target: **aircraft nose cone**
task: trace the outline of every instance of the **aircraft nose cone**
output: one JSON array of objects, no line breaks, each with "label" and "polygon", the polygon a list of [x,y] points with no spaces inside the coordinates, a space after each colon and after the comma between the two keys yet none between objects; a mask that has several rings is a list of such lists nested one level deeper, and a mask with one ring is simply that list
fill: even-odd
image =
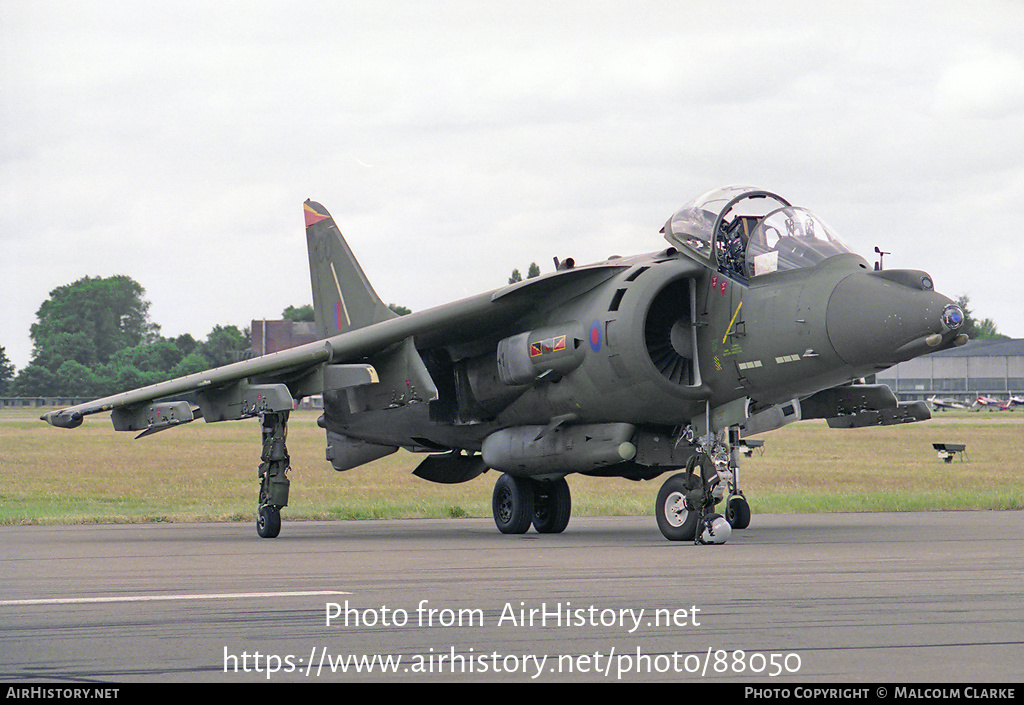
[{"label": "aircraft nose cone", "polygon": [[826,325],[828,336],[837,354],[848,364],[855,366],[888,366],[949,345],[956,338],[965,318],[961,308],[947,297],[932,290],[930,277],[925,273],[911,270],[884,270],[854,273],[840,282],[833,291],[827,306]]}]

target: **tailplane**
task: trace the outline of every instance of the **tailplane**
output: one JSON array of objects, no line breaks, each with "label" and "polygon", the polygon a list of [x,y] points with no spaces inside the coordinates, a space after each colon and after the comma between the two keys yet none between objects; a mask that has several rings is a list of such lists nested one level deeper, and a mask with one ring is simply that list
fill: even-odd
[{"label": "tailplane", "polygon": [[328,211],[318,203],[308,200],[304,204],[304,210],[315,320],[318,336],[325,338],[393,318],[397,315],[378,297]]}]

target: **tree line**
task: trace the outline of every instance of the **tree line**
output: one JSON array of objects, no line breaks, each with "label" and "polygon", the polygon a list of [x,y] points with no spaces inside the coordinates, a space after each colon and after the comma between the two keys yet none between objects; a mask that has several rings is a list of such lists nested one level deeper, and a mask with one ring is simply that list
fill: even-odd
[{"label": "tree line", "polygon": [[160,335],[160,326],[149,319],[149,303],[144,297],[145,291],[139,283],[122,274],[105,278],[88,276],[53,290],[40,307],[30,331],[34,349],[29,364],[16,373],[0,346],[0,396],[65,396],[100,397],[201,371],[241,359],[250,347],[249,329],[231,325],[216,325],[202,341],[187,333],[171,338]]},{"label": "tree line", "polygon": [[[30,328],[33,351],[29,364],[18,371],[8,358],[4,347],[0,345],[0,396],[36,397],[45,396],[78,397],[102,397],[195,373],[243,359],[251,355],[251,332],[249,326],[217,325],[201,341],[186,333],[175,337],[161,336],[159,325],[151,321],[144,288],[127,275],[86,277],[52,290],[37,312],[36,321]],[[282,313],[282,319],[296,322],[315,320],[312,305],[287,306]],[[401,316],[410,313],[410,308],[390,303],[390,308]]]}]

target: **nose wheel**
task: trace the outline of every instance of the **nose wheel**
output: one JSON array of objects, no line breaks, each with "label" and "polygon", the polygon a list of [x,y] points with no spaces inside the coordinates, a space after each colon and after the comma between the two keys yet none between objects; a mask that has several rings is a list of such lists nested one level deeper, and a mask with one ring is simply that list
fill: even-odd
[{"label": "nose wheel", "polygon": [[729,447],[729,467],[733,476],[729,484],[729,495],[726,501],[724,516],[733,529],[748,529],[751,517],[750,506],[739,487],[739,457],[740,435],[738,426],[731,426],[728,433]]},{"label": "nose wheel", "polygon": [[656,519],[659,529],[665,538],[671,541],[693,540],[701,514],[702,486],[700,478],[690,473],[680,473],[666,480],[659,491],[656,503]]},{"label": "nose wheel", "polygon": [[749,504],[742,494],[738,492],[729,496],[726,506],[725,517],[728,522],[733,529],[745,529],[749,526],[751,515]]}]

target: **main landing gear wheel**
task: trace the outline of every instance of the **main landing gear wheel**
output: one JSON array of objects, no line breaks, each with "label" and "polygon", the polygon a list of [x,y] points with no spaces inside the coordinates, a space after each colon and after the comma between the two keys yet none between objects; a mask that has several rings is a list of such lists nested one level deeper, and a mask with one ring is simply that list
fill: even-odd
[{"label": "main landing gear wheel", "polygon": [[561,533],[567,527],[571,514],[571,497],[568,485],[564,478],[549,482],[533,481],[535,489],[534,498],[534,512],[532,522],[534,527],[538,533]]},{"label": "main landing gear wheel", "polygon": [[688,509],[687,495],[701,488],[701,479],[692,473],[680,473],[667,479],[659,491],[656,504],[656,518],[658,526],[665,538],[673,541],[694,540],[701,513],[700,509]]},{"label": "main landing gear wheel", "polygon": [[279,535],[281,527],[281,522],[280,511],[278,507],[269,505],[259,507],[257,521],[257,533],[262,538],[274,538]]},{"label": "main landing gear wheel", "polygon": [[742,494],[734,494],[729,496],[726,506],[725,517],[733,529],[744,529],[748,528],[751,517],[751,511],[748,502]]},{"label": "main landing gear wheel", "polygon": [[534,518],[534,491],[533,482],[528,478],[522,478],[503,473],[498,479],[495,485],[492,497],[492,511],[497,528],[504,534],[522,534],[528,530]]}]

